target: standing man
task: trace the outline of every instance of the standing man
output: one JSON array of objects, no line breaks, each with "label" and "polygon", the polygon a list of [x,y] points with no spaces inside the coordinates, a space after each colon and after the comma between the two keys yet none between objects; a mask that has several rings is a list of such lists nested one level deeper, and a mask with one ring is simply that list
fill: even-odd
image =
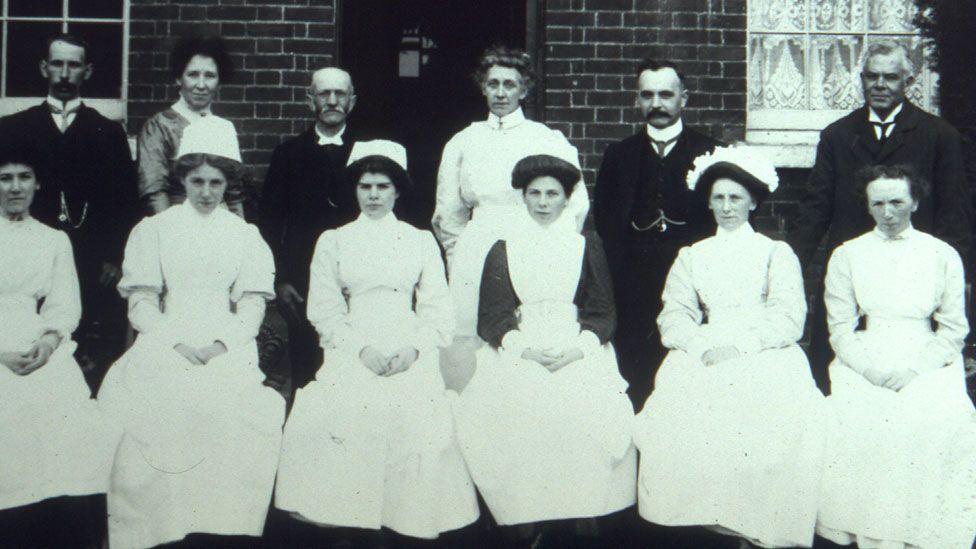
[{"label": "standing man", "polygon": [[636,409],[642,406],[653,386],[653,378],[665,354],[655,320],[662,307],[661,296],[666,276],[680,248],[706,236],[715,227],[704,201],[687,188],[686,177],[696,157],[715,148],[720,143],[683,125],[681,114],[690,96],[682,74],[673,62],[647,59],[639,63],[636,106],[647,123],[636,134],[607,147],[596,183],[593,210],[596,229],[603,240],[614,284],[618,323],[614,340],[621,372],[630,384],[629,394]]},{"label": "standing man", "polygon": [[80,87],[92,74],[93,66],[88,60],[88,46],[76,37],[64,33],[47,41],[45,56],[40,62],[40,73],[48,81],[48,96],[42,104],[0,119],[0,134],[21,139],[38,151],[42,163],[38,168],[41,184],[30,214],[40,221],[67,233],[72,243],[81,291],[82,316],[74,338],[79,345],[75,354],[94,392],[107,369],[124,349],[126,331],[124,304],[116,290],[124,245],[138,214],[136,169],[123,127],[82,103]]},{"label": "standing man", "polygon": [[355,218],[357,209],[352,188],[344,188],[342,175],[355,138],[351,129],[347,127],[347,118],[355,106],[356,97],[350,75],[346,71],[336,68],[324,68],[314,72],[307,94],[308,104],[315,116],[315,123],[306,131],[282,143],[274,151],[264,184],[260,205],[260,228],[275,256],[277,304],[289,326],[289,355],[291,366],[292,392],[311,381],[322,362],[322,354],[317,335],[306,316],[310,264],[317,239],[323,231],[337,227]]},{"label": "standing man", "polygon": [[[787,239],[796,252],[803,267],[808,267],[823,237],[827,232],[827,256],[842,243],[871,229],[873,223],[862,198],[855,196],[855,173],[865,165],[906,165],[932,184],[931,198],[922,201],[912,219],[916,228],[934,235],[952,245],[965,260],[970,248],[972,215],[970,198],[964,171],[961,141],[958,132],[942,119],[921,110],[906,99],[906,91],[914,82],[914,66],[905,48],[893,42],[881,42],[870,46],[862,68],[861,79],[865,105],[828,126],[821,134],[814,167],[809,177],[798,217]],[[828,393],[827,366],[833,355],[829,347],[821,276],[815,290],[809,354],[814,376],[821,389]]]}]

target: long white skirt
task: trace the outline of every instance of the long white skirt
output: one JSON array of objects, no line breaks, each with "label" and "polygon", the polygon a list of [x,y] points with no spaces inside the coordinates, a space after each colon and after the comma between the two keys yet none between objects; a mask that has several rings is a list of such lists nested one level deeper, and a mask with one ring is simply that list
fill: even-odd
[{"label": "long white skirt", "polygon": [[449,406],[438,368],[436,351],[421,355],[408,371],[389,377],[376,376],[358,359],[335,349],[329,349],[314,381],[299,391],[285,430],[274,504],[280,509],[298,514],[302,519],[322,525],[378,529],[384,526],[405,535],[428,539],[475,522],[479,514],[475,491],[455,441]]},{"label": "long white skirt", "polygon": [[[31,504],[51,497],[87,495],[107,492],[112,461],[120,434],[99,411],[81,372],[72,355],[75,348],[74,341],[64,340],[45,365],[26,376],[16,375],[5,366],[0,365],[0,423],[0,510]],[[6,340],[17,324],[12,322],[1,330],[0,339]],[[31,337],[12,346],[2,348],[27,350]]]},{"label": "long white skirt", "polygon": [[830,435],[823,484],[823,498],[817,529],[819,534],[841,544],[857,542],[859,547],[892,549],[910,547],[933,549],[970,548],[976,535],[976,420],[966,391],[961,356],[954,364],[921,374],[899,392],[877,387],[839,361],[830,365],[831,396],[826,400],[836,419]]},{"label": "long white skirt", "polygon": [[824,441],[823,397],[813,382],[806,357],[797,345],[781,349],[769,350],[706,367],[682,351],[670,351],[658,372],[653,392],[639,416],[635,439],[641,455],[638,485],[639,513],[647,521],[670,526],[701,525],[742,536],[762,546],[808,546],[812,544],[818,504]]},{"label": "long white skirt", "polygon": [[507,525],[549,520],[601,516],[626,508],[635,502],[636,453],[631,440],[633,410],[626,393],[627,384],[618,373],[612,346],[602,346],[600,356],[575,362],[553,373],[536,363],[485,347],[478,352],[477,370],[467,387],[454,400],[455,422],[463,454],[477,486],[497,523]]},{"label": "long white skirt", "polygon": [[190,533],[261,536],[274,484],[284,418],[284,401],[274,389],[262,385],[263,376],[258,368],[256,346],[252,343],[219,356],[202,366],[192,365],[169,344],[158,341],[149,335],[141,335],[134,345],[109,371],[99,393],[99,404],[124,427],[124,435],[115,459],[108,498],[109,540],[112,548],[149,547],[181,539]]}]

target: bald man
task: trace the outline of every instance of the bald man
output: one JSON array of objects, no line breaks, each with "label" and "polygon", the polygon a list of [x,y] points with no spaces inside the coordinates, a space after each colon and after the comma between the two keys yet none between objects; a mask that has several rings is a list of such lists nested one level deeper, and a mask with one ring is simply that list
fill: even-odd
[{"label": "bald man", "polygon": [[355,137],[346,120],[357,102],[351,77],[346,71],[336,68],[324,68],[313,73],[307,93],[307,103],[315,118],[314,124],[304,132],[283,142],[274,151],[265,180],[260,203],[260,228],[275,257],[277,304],[289,327],[289,349],[293,391],[311,381],[322,361],[322,354],[314,328],[309,323],[306,316],[305,303],[308,293],[310,263],[317,238],[325,230],[335,228],[355,218],[358,212],[351,187],[347,189],[340,182]]}]

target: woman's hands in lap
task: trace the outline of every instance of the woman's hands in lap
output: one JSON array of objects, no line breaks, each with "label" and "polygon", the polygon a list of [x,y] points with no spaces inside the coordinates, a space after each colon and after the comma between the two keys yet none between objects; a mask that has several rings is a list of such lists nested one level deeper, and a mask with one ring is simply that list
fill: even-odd
[{"label": "woman's hands in lap", "polygon": [[17,375],[26,376],[45,365],[48,361],[60,342],[60,337],[51,333],[42,336],[25,352],[10,351],[6,352],[0,352],[0,362]]},{"label": "woman's hands in lap", "polygon": [[192,364],[197,365],[204,365],[214,358],[227,352],[226,346],[222,343],[218,341],[207,346],[199,347],[195,347],[180,343],[174,346],[174,350],[180,354]]},{"label": "woman's hands in lap", "polygon": [[707,351],[702,354],[701,359],[702,363],[706,366],[712,366],[731,359],[739,358],[741,355],[738,349],[733,346],[722,346],[720,347],[716,347]]},{"label": "woman's hands in lap", "polygon": [[385,356],[373,346],[368,346],[363,348],[360,354],[360,358],[364,365],[376,375],[387,377],[407,371],[417,359],[419,355],[418,350],[413,347],[406,346],[399,349],[391,356]]},{"label": "woman's hands in lap", "polygon": [[901,390],[917,377],[917,373],[908,369],[890,372],[886,372],[873,368],[868,368],[862,374],[868,381],[877,386],[889,389],[897,392]]},{"label": "woman's hands in lap", "polygon": [[542,350],[531,348],[526,348],[521,355],[523,359],[535,361],[544,367],[552,373],[571,363],[584,358],[583,351],[576,347],[572,347],[561,351],[555,351],[551,349]]}]

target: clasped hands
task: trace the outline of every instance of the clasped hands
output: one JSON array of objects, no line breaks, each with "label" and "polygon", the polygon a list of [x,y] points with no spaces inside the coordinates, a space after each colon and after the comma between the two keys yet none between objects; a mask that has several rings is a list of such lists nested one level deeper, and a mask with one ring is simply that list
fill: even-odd
[{"label": "clasped hands", "polygon": [[724,361],[737,358],[741,356],[740,351],[734,346],[727,345],[729,346],[723,346],[715,347],[704,352],[700,358],[701,362],[706,366],[712,366]]},{"label": "clasped hands", "polygon": [[916,378],[918,374],[914,370],[907,369],[896,371],[886,372],[873,368],[867,368],[862,374],[868,381],[877,386],[889,389],[898,392]]},{"label": "clasped hands", "polygon": [[44,366],[60,343],[60,335],[49,331],[36,340],[27,351],[23,352],[14,351],[0,352],[0,362],[7,367],[14,373],[21,376],[25,376]]},{"label": "clasped hands", "polygon": [[227,352],[226,346],[221,341],[216,341],[210,345],[199,347],[195,347],[181,343],[174,346],[174,350],[184,357],[188,361],[192,364],[197,365],[204,365],[214,358]]},{"label": "clasped hands", "polygon": [[405,346],[399,349],[390,356],[385,355],[372,346],[366,346],[361,350],[359,355],[360,359],[366,367],[378,376],[389,377],[406,371],[417,360],[419,353],[416,348],[409,346]]},{"label": "clasped hands", "polygon": [[561,351],[558,351],[550,348],[541,350],[533,348],[526,348],[521,355],[523,359],[535,361],[547,369],[550,373],[554,373],[563,367],[584,357],[582,350],[576,347],[572,347]]}]

